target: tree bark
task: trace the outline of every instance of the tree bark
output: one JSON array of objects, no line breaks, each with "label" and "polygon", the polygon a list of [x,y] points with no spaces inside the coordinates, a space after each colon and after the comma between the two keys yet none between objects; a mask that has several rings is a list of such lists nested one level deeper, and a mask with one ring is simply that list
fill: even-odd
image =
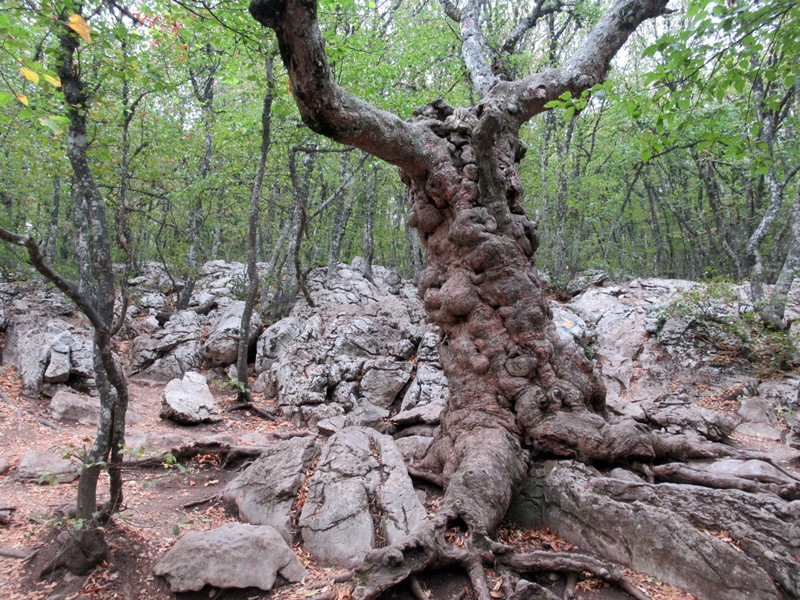
[{"label": "tree bark", "polygon": [[[453,109],[439,99],[416,111],[414,122],[405,122],[344,92],[333,81],[316,19],[316,3],[297,0],[253,0],[249,10],[257,20],[276,31],[281,55],[292,82],[292,90],[304,121],[314,130],[342,143],[352,144],[399,167],[401,179],[409,187],[409,224],[416,229],[428,253],[428,265],[420,277],[419,292],[429,317],[445,331],[439,354],[451,391],[439,433],[425,458],[411,471],[442,483],[446,492],[429,527],[395,545],[372,552],[358,576],[355,598],[374,598],[397,583],[429,567],[459,563],[469,575],[478,598],[490,598],[482,567],[498,546],[491,538],[526,472],[529,459],[538,455],[572,457],[588,462],[625,463],[671,457],[713,456],[730,451],[710,442],[697,443],[685,436],[657,433],[631,420],[613,420],[607,415],[603,383],[582,350],[558,337],[533,259],[538,243],[536,225],[524,214],[518,164],[524,155],[518,128],[566,90],[576,96],[604,79],[612,57],[641,22],[664,12],[663,0],[617,0],[565,65],[509,83],[488,72],[479,33],[479,3],[467,3],[473,13],[461,15],[464,61],[482,98],[476,107]],[[469,541],[462,550],[446,542],[444,532],[450,527],[466,528]]]}]

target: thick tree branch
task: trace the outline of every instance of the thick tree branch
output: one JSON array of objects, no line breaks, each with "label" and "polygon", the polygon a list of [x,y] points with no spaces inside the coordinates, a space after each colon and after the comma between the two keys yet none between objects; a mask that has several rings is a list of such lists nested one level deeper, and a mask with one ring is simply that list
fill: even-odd
[{"label": "thick tree branch", "polygon": [[480,0],[469,0],[463,9],[460,20],[460,25],[462,45],[462,56],[472,82],[480,97],[484,97],[499,79],[492,71],[487,59],[487,47],[480,24]]},{"label": "thick tree branch", "polygon": [[536,115],[546,110],[544,105],[567,91],[575,95],[603,81],[610,67],[611,61],[634,30],[645,20],[665,14],[667,0],[617,0],[601,19],[565,66],[533,75],[508,85],[511,89],[498,85],[492,91],[492,95],[512,93],[508,109],[514,116],[516,123],[520,125]]},{"label": "thick tree branch", "polygon": [[324,43],[318,24],[316,2],[302,2],[298,0],[252,0],[249,11],[255,19],[264,25],[275,30],[282,59],[289,73],[293,93],[304,122],[314,131],[341,143],[357,147],[403,169],[411,175],[426,173],[439,154],[446,152],[445,144],[426,127],[405,122],[395,115],[380,109],[346,92],[334,82],[325,52]]}]

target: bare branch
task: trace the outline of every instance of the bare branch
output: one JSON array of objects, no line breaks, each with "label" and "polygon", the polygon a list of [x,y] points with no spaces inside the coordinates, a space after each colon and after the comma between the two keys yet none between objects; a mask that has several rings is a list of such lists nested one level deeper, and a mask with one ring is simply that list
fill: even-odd
[{"label": "bare branch", "polygon": [[531,13],[514,27],[509,35],[501,47],[501,54],[511,55],[515,53],[518,45],[525,34],[537,25],[540,19],[549,14],[559,11],[563,6],[562,0],[557,0],[545,6],[545,0],[537,0]]},{"label": "bare branch", "polygon": [[480,97],[485,96],[499,79],[492,71],[488,61],[488,48],[480,24],[480,0],[469,0],[462,12],[460,22],[462,49],[462,55],[472,82]]},{"label": "bare branch", "polygon": [[0,227],[0,239],[11,244],[23,247],[27,250],[31,264],[47,280],[52,283],[78,306],[97,330],[103,330],[108,326],[101,318],[93,306],[73,282],[67,279],[47,264],[37,243],[29,236],[22,236]]}]

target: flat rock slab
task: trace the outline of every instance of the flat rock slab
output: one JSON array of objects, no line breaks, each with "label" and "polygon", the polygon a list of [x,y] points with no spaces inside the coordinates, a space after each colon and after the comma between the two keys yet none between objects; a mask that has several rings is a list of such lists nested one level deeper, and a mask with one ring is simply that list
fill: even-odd
[{"label": "flat rock slab", "polygon": [[265,441],[266,450],[249,467],[227,485],[224,492],[224,499],[236,505],[240,519],[252,524],[270,525],[276,529],[288,543],[293,541],[291,530],[292,520],[291,511],[301,487],[306,482],[306,473],[317,453],[315,438],[311,436],[301,436],[283,440]]},{"label": "flat rock slab", "polygon": [[100,406],[98,398],[73,393],[63,389],[59,389],[53,397],[48,407],[49,412],[54,418],[69,421],[73,421],[86,424],[89,423],[96,423],[100,414]]},{"label": "flat rock slab", "polygon": [[420,527],[426,519],[426,512],[415,492],[399,451],[392,438],[367,428],[349,427],[331,436],[323,449],[315,472],[310,481],[308,495],[299,520],[302,535],[306,548],[316,557],[326,563],[353,567],[360,563],[368,552],[379,545],[390,544]]},{"label": "flat rock slab", "polygon": [[169,382],[164,390],[161,410],[160,414],[161,418],[171,420],[177,423],[190,425],[211,422],[218,422],[222,420],[219,409],[203,375],[195,372],[187,372],[182,379],[175,379]]},{"label": "flat rock slab", "polygon": [[23,454],[17,467],[16,479],[20,481],[28,481],[42,484],[57,483],[68,483],[78,479],[81,463],[76,459],[64,459],[57,455],[48,452],[36,450],[29,450]]},{"label": "flat rock slab", "polygon": [[278,532],[270,526],[256,526],[238,523],[229,523],[209,531],[189,533],[178,541],[154,567],[155,575],[166,578],[172,592],[198,591],[207,585],[225,589],[255,587],[267,591],[272,589],[278,576],[289,582],[299,582],[306,574],[306,570]]}]

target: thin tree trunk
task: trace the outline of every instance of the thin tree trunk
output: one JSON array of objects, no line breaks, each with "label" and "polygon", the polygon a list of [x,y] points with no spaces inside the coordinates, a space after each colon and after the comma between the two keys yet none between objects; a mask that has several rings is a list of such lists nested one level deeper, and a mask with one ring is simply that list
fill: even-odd
[{"label": "thin tree trunk", "polygon": [[[196,98],[200,104],[203,133],[203,150],[200,157],[198,172],[201,182],[206,182],[211,172],[211,163],[213,152],[214,89],[215,77],[219,64],[218,62],[212,62],[202,70],[205,77],[201,77],[201,73],[190,72],[190,79]],[[196,282],[200,259],[200,250],[203,221],[203,194],[208,190],[202,189],[196,195],[195,200],[190,209],[189,224],[187,235],[189,242],[186,258],[187,275],[185,279],[183,288],[178,295],[177,302],[177,309],[182,310],[188,307]],[[206,59],[210,61],[214,51],[212,45],[208,44],[202,48]]]},{"label": "thin tree trunk", "polygon": [[364,275],[369,281],[373,281],[372,269],[374,257],[374,225],[377,200],[377,165],[373,166],[371,175],[363,197],[364,202],[365,218],[364,241],[363,246],[365,269]]},{"label": "thin tree trunk", "polygon": [[788,295],[795,277],[800,266],[800,188],[797,189],[792,206],[791,215],[791,228],[789,248],[771,295],[770,299],[757,308],[760,317],[766,324],[779,331],[785,330],[789,324],[785,320],[785,310]]},{"label": "thin tree trunk", "polygon": [[271,114],[274,85],[273,56],[268,54],[265,59],[265,71],[267,83],[267,90],[264,96],[262,105],[260,154],[250,198],[248,225],[248,256],[247,265],[248,289],[240,326],[237,360],[238,401],[244,403],[251,401],[248,385],[248,368],[249,334],[252,317],[258,296],[259,276],[256,262],[258,246],[258,231],[261,195],[269,150],[271,143]]},{"label": "thin tree trunk", "polygon": [[56,248],[58,244],[59,220],[61,200],[61,177],[57,175],[53,179],[53,199],[50,212],[50,217],[48,225],[47,239],[45,246],[45,258],[50,265],[54,263]]}]

